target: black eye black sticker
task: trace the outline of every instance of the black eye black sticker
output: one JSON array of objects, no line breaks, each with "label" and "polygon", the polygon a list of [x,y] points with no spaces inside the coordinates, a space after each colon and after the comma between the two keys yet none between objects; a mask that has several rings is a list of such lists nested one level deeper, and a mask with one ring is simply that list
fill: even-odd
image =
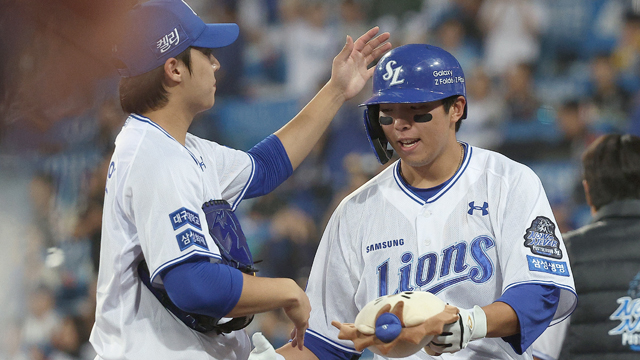
[{"label": "black eye black sticker", "polygon": [[433,116],[429,113],[425,114],[417,115],[414,116],[414,122],[421,123],[423,123],[431,121],[433,118]]},{"label": "black eye black sticker", "polygon": [[380,124],[383,125],[391,125],[393,122],[393,118],[391,117],[385,116],[381,116],[379,119]]}]

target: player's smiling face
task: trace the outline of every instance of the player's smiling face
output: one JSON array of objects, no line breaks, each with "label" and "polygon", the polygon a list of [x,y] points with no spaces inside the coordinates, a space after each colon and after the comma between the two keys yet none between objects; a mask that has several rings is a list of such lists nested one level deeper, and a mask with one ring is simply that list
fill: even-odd
[{"label": "player's smiling face", "polygon": [[443,154],[450,145],[452,140],[455,144],[455,120],[460,117],[455,117],[454,109],[458,104],[451,108],[449,113],[445,113],[442,100],[426,103],[380,104],[380,122],[386,137],[393,148],[405,164],[414,167],[420,167],[430,165]]},{"label": "player's smiling face", "polygon": [[196,112],[200,112],[210,109],[213,105],[215,101],[215,95],[216,85],[215,72],[220,68],[220,64],[216,58],[211,54],[211,49],[195,49],[191,48],[191,75],[189,81],[189,90]]}]

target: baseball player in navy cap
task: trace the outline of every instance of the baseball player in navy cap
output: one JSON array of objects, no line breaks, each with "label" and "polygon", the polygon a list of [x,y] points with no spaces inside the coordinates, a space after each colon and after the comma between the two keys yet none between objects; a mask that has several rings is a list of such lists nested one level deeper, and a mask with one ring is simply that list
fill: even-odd
[{"label": "baseball player in navy cap", "polygon": [[[426,347],[407,358],[416,359],[532,359],[530,345],[548,325],[566,318],[575,308],[577,299],[567,253],[542,185],[532,170],[499,154],[457,141],[456,133],[468,111],[464,73],[457,60],[444,49],[424,44],[409,44],[391,50],[379,60],[373,76],[373,96],[364,103],[364,123],[373,149],[381,163],[389,162],[395,152],[399,158],[370,181],[346,197],[334,212],[325,230],[314,260],[306,291],[312,307],[303,356],[290,344],[277,350],[279,356],[289,359],[354,359],[361,355],[352,342],[375,336],[348,330],[365,305],[383,296],[408,292],[425,291],[456,307],[459,314],[453,322],[441,326]],[[380,337],[371,341],[384,346]]]},{"label": "baseball player in navy cap", "polygon": [[310,311],[309,299],[292,279],[254,277],[253,260],[234,210],[241,200],[266,194],[284,181],[309,153],[342,104],[360,91],[373,72],[367,65],[391,48],[388,32],[377,36],[378,28],[373,28],[354,42],[348,35],[344,49],[334,58],[331,78],[305,108],[287,124],[247,152],[234,150],[189,134],[188,129],[195,115],[212,107],[215,100],[216,72],[221,66],[210,49],[230,45],[238,35],[237,24],[205,24],[183,0],[152,0],[134,7],[127,15],[124,39],[114,47],[114,56],[121,79],[119,90],[122,108],[130,114],[115,142],[116,147],[110,163],[105,193],[96,316],[90,340],[98,355],[95,359],[209,359],[246,360],[252,347],[244,328],[256,313],[282,308],[295,326],[292,336],[292,345],[302,348]]}]

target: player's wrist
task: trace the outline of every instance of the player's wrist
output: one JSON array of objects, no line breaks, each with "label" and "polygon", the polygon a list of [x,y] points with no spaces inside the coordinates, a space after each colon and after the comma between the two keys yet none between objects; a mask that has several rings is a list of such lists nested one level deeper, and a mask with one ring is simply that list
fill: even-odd
[{"label": "player's wrist", "polygon": [[[472,318],[468,324],[470,324],[471,335],[469,341],[477,340],[486,337],[487,333],[487,322],[486,315],[483,309],[480,306],[476,305],[471,309],[466,310]],[[466,320],[469,321],[468,317]],[[465,321],[465,319],[462,320]]]},{"label": "player's wrist", "polygon": [[321,91],[327,91],[330,95],[333,100],[341,104],[348,100],[346,96],[344,88],[339,84],[339,80],[334,79],[333,75],[325,85]]}]

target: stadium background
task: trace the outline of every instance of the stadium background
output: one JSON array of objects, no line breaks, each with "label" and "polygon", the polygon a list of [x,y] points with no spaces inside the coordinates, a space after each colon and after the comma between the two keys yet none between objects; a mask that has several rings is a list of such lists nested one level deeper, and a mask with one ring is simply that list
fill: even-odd
[{"label": "stadium background", "polygon": [[[394,46],[424,41],[446,48],[459,59],[466,73],[470,117],[463,124],[458,137],[471,144],[497,150],[532,167],[542,180],[562,232],[584,225],[591,218],[582,196],[579,157],[584,147],[600,133],[640,131],[640,0],[326,0],[186,0],[206,22],[239,22],[242,36],[233,45],[215,52],[223,68],[218,73],[217,105],[194,122],[191,132],[225,145],[246,150],[288,121],[328,78],[331,60],[343,44],[345,33],[356,37],[374,24],[391,33]],[[0,190],[0,359],[94,359],[87,339],[92,323],[105,168],[113,147],[113,140],[126,117],[117,106],[117,75],[110,63],[110,44],[120,36],[119,18],[135,0],[0,0]],[[262,259],[260,275],[292,277],[303,287],[326,219],[341,198],[381,170],[369,148],[358,103],[371,91],[365,88],[361,96],[344,105],[323,140],[290,179],[269,196],[243,202],[238,211],[256,259]],[[280,311],[259,315],[248,331],[263,331],[276,347],[286,341],[290,328]]]}]

